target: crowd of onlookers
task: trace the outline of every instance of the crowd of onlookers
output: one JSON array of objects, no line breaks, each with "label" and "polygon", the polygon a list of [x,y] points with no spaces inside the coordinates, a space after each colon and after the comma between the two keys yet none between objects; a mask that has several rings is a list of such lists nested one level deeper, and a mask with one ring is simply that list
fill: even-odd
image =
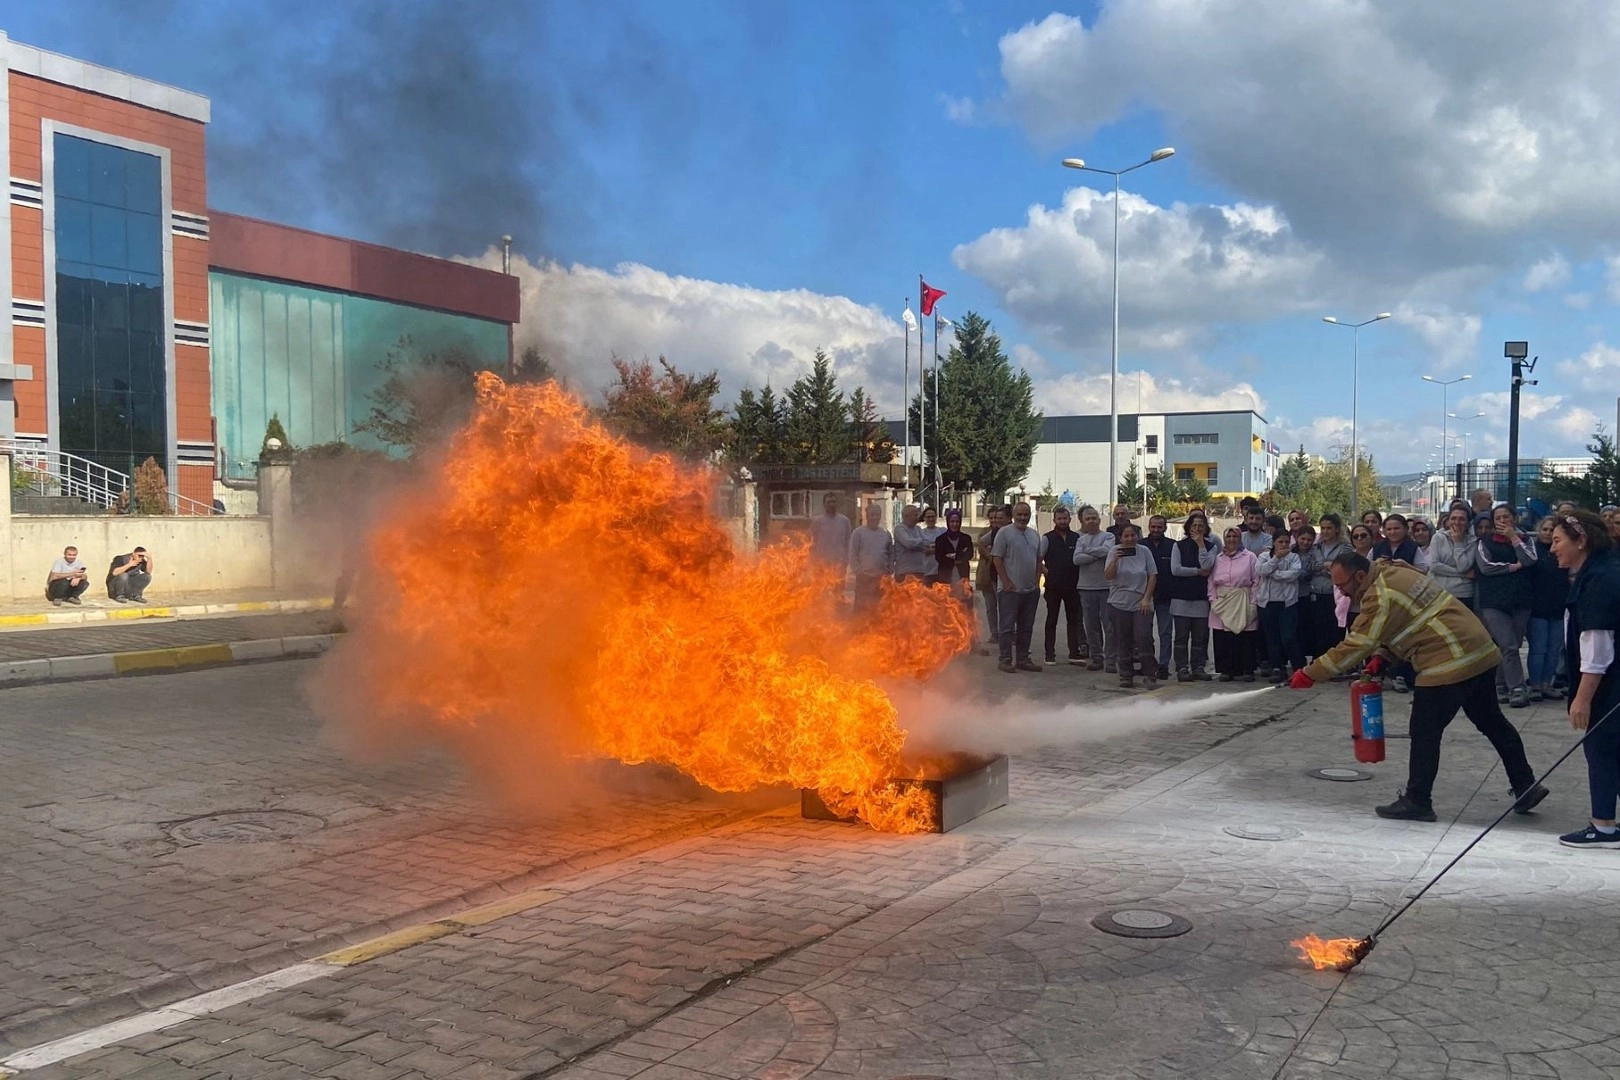
[{"label": "crowd of onlookers", "polygon": [[[1498,674],[1498,697],[1515,708],[1552,696],[1561,680],[1562,621],[1569,580],[1549,554],[1555,516],[1548,516],[1534,532],[1523,532],[1512,509],[1480,490],[1455,502],[1438,522],[1369,510],[1349,525],[1335,513],[1311,523],[1300,509],[1272,516],[1253,498],[1240,503],[1241,521],[1215,536],[1207,513],[1193,509],[1172,539],[1165,516],[1151,516],[1144,532],[1120,506],[1106,528],[1094,506],[1055,507],[1050,531],[1036,532],[1027,502],[991,508],[988,527],[974,536],[961,530],[961,513],[907,505],[892,533],[884,527],[882,504],[869,502],[859,528],[838,512],[838,497],[830,492],[810,529],[813,554],[825,562],[848,565],[855,611],[875,605],[883,579],[916,580],[952,589],[966,605],[979,596],[989,634],[981,653],[997,650],[1001,670],[1039,672],[1033,641],[1044,598],[1040,659],[1117,675],[1122,686],[1154,687],[1159,680],[1281,682],[1341,641],[1359,609],[1333,586],[1329,568],[1338,554],[1351,550],[1371,561],[1411,567],[1432,577],[1479,616],[1504,656]],[[1603,518],[1611,535],[1620,541],[1620,509],[1603,507]],[[1412,673],[1396,667],[1391,689],[1408,692]]]}]

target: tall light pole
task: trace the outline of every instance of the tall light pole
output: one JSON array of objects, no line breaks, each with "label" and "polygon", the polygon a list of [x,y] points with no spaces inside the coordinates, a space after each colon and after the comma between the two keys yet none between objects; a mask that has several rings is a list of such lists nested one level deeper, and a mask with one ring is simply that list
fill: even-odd
[{"label": "tall light pole", "polygon": [[1114,180],[1113,279],[1113,320],[1111,354],[1109,474],[1107,503],[1111,506],[1118,501],[1117,447],[1119,438],[1118,421],[1119,331],[1119,249],[1120,179],[1124,174],[1173,156],[1176,152],[1173,147],[1165,147],[1154,151],[1148,159],[1121,170],[1109,170],[1087,165],[1082,158],[1065,158],[1062,162],[1063,167],[1111,176]]},{"label": "tall light pole", "polygon": [[[1466,469],[1466,464],[1469,459],[1466,450],[1466,441],[1469,434],[1466,425],[1476,419],[1487,416],[1484,412],[1478,412],[1465,417],[1455,414],[1448,414],[1449,419],[1459,419],[1465,425],[1462,429],[1460,437],[1460,462]],[[1462,498],[1462,489],[1465,485],[1460,483],[1455,497]]]},{"label": "tall light pole", "polygon": [[1375,322],[1390,318],[1392,313],[1384,312],[1358,323],[1345,323],[1332,316],[1324,316],[1322,322],[1351,329],[1353,333],[1352,416],[1352,431],[1349,514],[1352,522],[1357,519],[1358,502],[1359,449],[1357,428],[1358,420],[1359,373],[1359,329]]},{"label": "tall light pole", "polygon": [[1438,379],[1431,375],[1424,374],[1422,380],[1441,386],[1443,393],[1443,410],[1441,456],[1441,473],[1445,475],[1447,462],[1449,405],[1448,400],[1449,386],[1472,379],[1471,374],[1465,374],[1453,379],[1445,380]]}]

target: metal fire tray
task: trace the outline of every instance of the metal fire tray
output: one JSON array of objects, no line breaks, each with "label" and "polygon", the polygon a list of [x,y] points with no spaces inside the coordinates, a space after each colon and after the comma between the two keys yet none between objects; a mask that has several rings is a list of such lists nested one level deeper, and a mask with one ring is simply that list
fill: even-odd
[{"label": "metal fire tray", "polygon": [[[896,783],[921,787],[932,795],[935,807],[936,832],[948,832],[1009,802],[1009,760],[1004,754],[987,758],[966,758],[949,775],[939,778],[899,778]],[[855,821],[853,817],[838,815],[829,808],[813,789],[801,789],[801,816],[807,819],[841,821]]]}]

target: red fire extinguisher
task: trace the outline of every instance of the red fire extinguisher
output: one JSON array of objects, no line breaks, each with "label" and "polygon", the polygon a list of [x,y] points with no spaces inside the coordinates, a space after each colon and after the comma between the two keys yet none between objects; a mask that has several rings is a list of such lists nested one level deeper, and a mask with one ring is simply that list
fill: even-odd
[{"label": "red fire extinguisher", "polygon": [[1381,684],[1369,678],[1355,680],[1351,685],[1352,734],[1356,761],[1364,763],[1376,763],[1385,760],[1384,723]]}]

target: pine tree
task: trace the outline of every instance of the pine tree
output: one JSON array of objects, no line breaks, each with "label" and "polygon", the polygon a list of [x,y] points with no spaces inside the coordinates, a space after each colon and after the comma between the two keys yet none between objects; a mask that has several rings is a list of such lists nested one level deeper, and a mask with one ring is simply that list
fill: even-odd
[{"label": "pine tree", "polygon": [[768,382],[757,395],[751,387],[741,390],[733,410],[730,439],[726,448],[729,458],[736,463],[749,465],[782,463],[785,456],[783,443],[785,422],[783,404]]},{"label": "pine tree", "polygon": [[1145,493],[1137,458],[1133,456],[1130,461],[1118,487],[1117,499],[1127,507],[1136,507],[1142,505]]},{"label": "pine tree", "polygon": [[849,406],[831,371],[831,358],[819,347],[815,353],[811,372],[795,381],[787,392],[787,441],[794,464],[836,463],[848,460],[852,447]]},{"label": "pine tree", "polygon": [[1594,457],[1585,476],[1576,477],[1547,474],[1535,487],[1535,495],[1552,505],[1563,500],[1573,502],[1578,506],[1595,511],[1604,505],[1620,504],[1620,457],[1617,453],[1616,440],[1599,424],[1586,448]]},{"label": "pine tree", "polygon": [[1297,500],[1304,494],[1310,478],[1309,463],[1302,444],[1297,454],[1281,464],[1271,489],[1281,498],[1288,501]]},{"label": "pine tree", "polygon": [[[949,356],[942,360],[939,372],[939,417],[936,425],[930,393],[927,458],[930,472],[936,464],[946,483],[973,490],[982,490],[997,498],[1027,475],[1044,418],[1034,409],[1031,380],[1026,372],[1013,368],[988,320],[970,311],[960,320]],[[922,397],[920,393],[909,405],[907,420],[914,440],[920,442]]]},{"label": "pine tree", "polygon": [[1180,500],[1180,491],[1171,468],[1161,468],[1155,471],[1149,483],[1149,498],[1152,508],[1157,512],[1166,512]]},{"label": "pine tree", "polygon": [[849,407],[851,418],[852,439],[857,460],[886,464],[894,460],[895,446],[888,433],[887,426],[881,421],[875,404],[862,387],[858,385],[851,394]]},{"label": "pine tree", "polygon": [[1205,482],[1195,477],[1178,483],[1181,500],[1199,506],[1207,504],[1210,499],[1210,490]]}]

